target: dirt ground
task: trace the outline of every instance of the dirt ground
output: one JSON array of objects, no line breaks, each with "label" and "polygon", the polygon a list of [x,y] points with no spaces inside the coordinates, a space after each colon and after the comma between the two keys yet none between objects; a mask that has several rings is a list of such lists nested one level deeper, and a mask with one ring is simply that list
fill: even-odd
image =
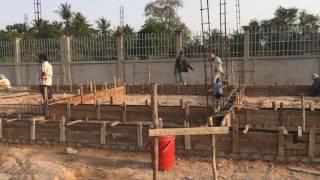
[{"label": "dirt ground", "polygon": [[[158,95],[158,100],[160,104],[160,105],[167,106],[178,106],[180,105],[180,101],[182,98],[184,104],[185,102],[191,106],[205,106],[206,104],[206,97],[204,96],[193,96],[173,95]],[[112,103],[117,104],[121,104],[125,101],[127,105],[144,105],[147,99],[149,104],[151,101],[150,95],[140,95],[136,94],[138,95],[127,95],[113,99],[114,102]],[[110,101],[108,101],[104,103],[110,103]]]},{"label": "dirt ground", "polygon": [[[25,146],[14,146],[0,145],[0,180],[10,179],[25,180],[83,180],[104,180],[108,179],[117,180],[127,179],[138,180],[152,179],[152,170],[150,167],[150,156],[146,153],[125,152],[108,150],[86,149],[78,149],[78,154],[66,154],[63,147]],[[306,165],[301,163],[285,164],[274,163],[270,162],[222,159],[217,159],[217,166],[219,173],[219,179],[242,180],[267,180],[271,179],[276,180],[295,180],[304,179],[306,180],[319,179],[320,177],[301,173],[293,172],[287,169],[289,167],[297,167],[315,170],[319,169],[320,165]],[[171,180],[175,179],[186,180],[211,179],[211,172],[210,159],[202,157],[186,157],[178,156],[176,162],[176,166],[172,171],[164,172],[160,172],[160,179]]]},{"label": "dirt ground", "polygon": [[[8,97],[10,98],[1,97],[0,95],[0,104],[23,104],[34,105],[38,105],[42,103],[42,98],[41,94],[37,93],[30,93],[30,94],[26,96]],[[53,98],[56,100],[62,99],[67,97],[71,97],[73,95],[69,94],[53,94]]]},{"label": "dirt ground", "polygon": [[[283,102],[285,108],[300,108],[301,106],[301,98],[296,96],[282,96],[274,97],[260,96],[258,97],[246,97],[244,101],[243,102],[243,106],[248,107],[268,108],[270,108],[272,107],[272,103],[273,101],[276,102],[278,108],[280,106],[280,102]],[[310,104],[312,104],[312,107],[316,109],[320,109],[320,97],[305,97],[305,107],[308,108],[309,108]]]}]

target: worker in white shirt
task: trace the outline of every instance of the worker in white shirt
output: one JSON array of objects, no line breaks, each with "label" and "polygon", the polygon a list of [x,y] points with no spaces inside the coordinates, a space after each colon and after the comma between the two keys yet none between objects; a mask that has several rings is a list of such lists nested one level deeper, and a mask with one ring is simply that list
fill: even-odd
[{"label": "worker in white shirt", "polygon": [[6,75],[0,74],[0,90],[7,90],[11,88],[11,84],[9,80],[4,76]]},{"label": "worker in white shirt", "polygon": [[48,100],[52,100],[53,96],[52,95],[52,90],[51,90],[53,74],[53,70],[52,65],[48,62],[47,55],[45,54],[41,54],[40,53],[39,58],[41,64],[40,69],[40,91],[42,95],[44,100],[45,100],[45,86],[47,89]]},{"label": "worker in white shirt", "polygon": [[213,63],[213,70],[214,68],[213,77],[213,82],[216,82],[218,78],[219,78],[222,83],[222,76],[224,73],[223,66],[222,66],[223,64],[221,58],[217,56],[215,50],[213,50],[210,55],[210,59]]}]

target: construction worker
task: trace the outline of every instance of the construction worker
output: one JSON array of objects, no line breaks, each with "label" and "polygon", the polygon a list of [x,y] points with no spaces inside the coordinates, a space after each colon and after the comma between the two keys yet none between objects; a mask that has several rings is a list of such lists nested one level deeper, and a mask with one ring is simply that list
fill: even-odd
[{"label": "construction worker", "polygon": [[219,78],[218,78],[215,83],[214,85],[215,95],[216,99],[220,100],[223,95],[223,87],[222,83]]},{"label": "construction worker", "polygon": [[318,74],[316,73],[314,73],[312,79],[313,79],[313,83],[311,89],[311,96],[320,96],[320,78]]},{"label": "construction worker", "polygon": [[174,73],[176,76],[176,81],[178,84],[181,83],[185,85],[187,84],[186,80],[185,79],[185,72],[186,74],[189,70],[190,68],[193,72],[194,71],[193,67],[187,61],[185,57],[183,52],[181,50],[179,54],[179,55],[176,60],[174,71]]},{"label": "construction worker", "polygon": [[7,90],[11,88],[11,84],[9,80],[4,76],[6,75],[0,74],[0,90]]},{"label": "construction worker", "polygon": [[48,62],[47,55],[45,54],[41,54],[40,53],[39,58],[41,64],[40,69],[40,91],[42,95],[44,100],[46,100],[45,89],[46,87],[47,91],[47,97],[49,101],[51,101],[53,97],[52,96],[52,90],[51,90],[53,74],[53,70],[52,65]]},{"label": "construction worker", "polygon": [[222,76],[224,73],[223,66],[222,66],[223,64],[221,58],[217,56],[215,50],[213,50],[210,55],[210,59],[213,63],[213,70],[214,68],[213,77],[213,82],[216,82],[218,78],[219,78],[222,83]]}]

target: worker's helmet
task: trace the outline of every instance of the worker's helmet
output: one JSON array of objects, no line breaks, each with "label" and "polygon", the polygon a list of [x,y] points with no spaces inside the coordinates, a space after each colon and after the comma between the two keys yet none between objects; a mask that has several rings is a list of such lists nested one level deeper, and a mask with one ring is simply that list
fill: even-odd
[{"label": "worker's helmet", "polygon": [[316,73],[314,73],[312,77],[313,80],[317,79],[318,77],[319,79],[319,75]]}]

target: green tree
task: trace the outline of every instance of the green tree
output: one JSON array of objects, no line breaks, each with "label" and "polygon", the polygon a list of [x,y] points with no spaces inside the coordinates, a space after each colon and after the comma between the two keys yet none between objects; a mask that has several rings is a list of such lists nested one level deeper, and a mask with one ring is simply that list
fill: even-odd
[{"label": "green tree", "polygon": [[167,32],[168,30],[164,23],[158,22],[152,19],[150,19],[146,21],[145,24],[144,24],[139,32],[140,33],[156,33]]},{"label": "green tree", "polygon": [[60,4],[60,7],[57,8],[59,9],[55,11],[61,18],[62,20],[63,18],[65,26],[64,29],[64,34],[66,35],[70,35],[70,30],[71,22],[73,15],[71,8],[71,5],[67,3],[63,3],[65,4]]},{"label": "green tree", "polygon": [[72,35],[77,36],[87,36],[91,34],[91,31],[90,26],[91,26],[88,22],[85,16],[83,15],[79,12],[78,12],[76,13],[75,13],[71,23],[71,29]]},{"label": "green tree", "polygon": [[177,11],[178,9],[183,7],[183,1],[181,0],[156,0],[156,1],[148,3],[145,8],[145,15],[147,18],[146,22],[154,22],[161,23],[165,25],[167,29],[172,31],[178,29],[185,27],[181,21],[179,15],[178,17]]},{"label": "green tree", "polygon": [[305,11],[307,10],[302,10],[299,14],[299,25],[306,28],[311,29],[318,30],[319,28],[320,21],[320,17],[317,15],[310,14]]},{"label": "green tree", "polygon": [[123,27],[118,26],[115,31],[115,34],[121,34],[119,33],[129,34],[133,34],[134,32],[134,28],[127,24]]},{"label": "green tree", "polygon": [[111,31],[110,29],[111,25],[110,20],[109,22],[106,18],[102,17],[100,18],[96,21],[98,33],[102,35],[103,36],[104,36],[108,35]]},{"label": "green tree", "polygon": [[292,25],[296,23],[298,16],[298,9],[296,8],[285,8],[281,6],[277,8],[274,14],[275,17],[272,19],[273,25]]}]

